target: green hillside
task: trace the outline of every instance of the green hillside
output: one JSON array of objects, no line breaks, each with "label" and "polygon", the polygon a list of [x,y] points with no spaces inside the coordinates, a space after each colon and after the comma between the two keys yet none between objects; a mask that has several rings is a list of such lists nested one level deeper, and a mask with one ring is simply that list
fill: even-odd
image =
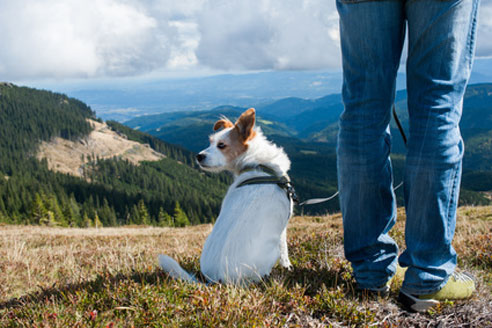
[{"label": "green hillside", "polygon": [[[291,175],[301,198],[322,197],[330,195],[337,189],[335,148],[338,125],[338,118],[343,109],[340,95],[330,95],[322,98],[311,100],[296,98],[285,98],[269,104],[258,106],[258,124],[269,138],[285,148],[292,162]],[[492,104],[492,84],[478,84],[469,86],[465,95],[462,121],[460,125],[465,140],[466,148],[464,163],[464,173],[460,204],[490,204],[491,202],[482,192],[492,190],[492,180],[488,173],[492,173]],[[211,127],[217,118],[224,115],[234,120],[245,108],[222,106],[206,112],[182,112],[138,117],[124,124],[147,132],[165,141],[176,144],[196,152],[207,146],[208,140],[207,136],[212,132]],[[396,183],[402,180],[404,163],[405,145],[393,120],[391,126],[393,138],[392,149]],[[404,129],[408,132],[407,94],[405,90],[396,92],[395,102],[396,108]],[[304,209],[306,213],[322,213],[326,211],[338,210],[338,202],[335,200],[327,204]],[[475,187],[474,182],[480,179],[480,187]],[[402,205],[402,196],[400,190],[397,195]]]},{"label": "green hillside", "polygon": [[217,216],[221,201],[229,180],[228,176],[209,175],[199,171],[194,162],[194,156],[191,152],[164,142],[141,132],[132,130],[115,122],[108,122],[112,129],[126,135],[129,139],[148,144],[157,151],[167,156],[163,160],[155,162],[144,162],[139,166],[114,158],[100,161],[95,153],[86,170],[84,179],[48,170],[46,161],[39,162],[34,156],[41,141],[49,141],[56,137],[75,140],[88,135],[92,129],[87,119],[95,119],[93,111],[86,105],[65,95],[2,83],[0,87],[0,180],[0,222],[74,226],[102,225],[107,226],[127,224],[184,225],[191,223],[210,222]]},{"label": "green hillside", "polygon": [[[284,147],[290,158],[292,163],[290,174],[298,194],[301,200],[309,198],[324,197],[335,193],[337,189],[336,174],[336,156],[333,147],[324,143],[307,142],[292,136],[285,124],[272,120],[270,115],[268,120],[260,114],[257,118],[257,124],[271,140]],[[223,115],[234,121],[245,108],[239,108],[224,106],[205,112],[169,113],[140,117],[124,123],[132,127],[144,129],[151,127],[155,128],[147,131],[151,134],[168,142],[175,143],[193,151],[198,152],[208,146],[208,136],[213,132],[212,128],[216,120]],[[339,207],[338,199],[321,205],[310,206],[305,208],[296,208],[297,213],[315,214],[338,211]],[[156,129],[152,122],[160,122],[161,127]]]},{"label": "green hillside", "polygon": [[[153,136],[170,143],[180,145],[194,152],[198,152],[208,146],[208,136],[213,132],[212,128],[215,122],[222,116],[226,116],[232,120],[237,118],[247,108],[243,108],[232,106],[221,106],[209,111],[192,111],[165,113],[156,115],[141,116],[124,123],[129,127],[149,133]],[[296,134],[287,125],[258,114],[257,119],[257,123],[267,135],[271,135],[290,136]]]}]

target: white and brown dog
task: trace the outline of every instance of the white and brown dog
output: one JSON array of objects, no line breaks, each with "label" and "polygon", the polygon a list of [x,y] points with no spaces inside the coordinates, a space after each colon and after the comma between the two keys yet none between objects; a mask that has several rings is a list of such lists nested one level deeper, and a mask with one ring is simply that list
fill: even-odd
[{"label": "white and brown dog", "polygon": [[[292,213],[293,204],[290,186],[287,175],[291,163],[283,149],[266,140],[259,128],[255,128],[255,109],[248,109],[239,118],[235,124],[224,118],[215,123],[214,130],[223,129],[210,137],[210,146],[195,156],[201,168],[208,171],[217,172],[227,170],[233,173],[235,178],[223,201],[220,213],[212,230],[203,247],[200,264],[203,275],[211,282],[242,284],[259,280],[268,275],[279,258],[282,266],[287,268],[292,267],[287,254],[286,228]],[[159,255],[159,265],[173,277],[191,281],[196,281],[193,277],[180,267],[178,263],[168,256]]]}]

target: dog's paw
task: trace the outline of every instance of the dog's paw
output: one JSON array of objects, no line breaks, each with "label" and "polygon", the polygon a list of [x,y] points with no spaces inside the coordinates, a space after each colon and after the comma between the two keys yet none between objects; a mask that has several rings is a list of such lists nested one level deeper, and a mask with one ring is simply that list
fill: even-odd
[{"label": "dog's paw", "polygon": [[288,258],[286,259],[280,259],[280,265],[284,268],[290,271],[294,268],[293,267],[289,259]]}]

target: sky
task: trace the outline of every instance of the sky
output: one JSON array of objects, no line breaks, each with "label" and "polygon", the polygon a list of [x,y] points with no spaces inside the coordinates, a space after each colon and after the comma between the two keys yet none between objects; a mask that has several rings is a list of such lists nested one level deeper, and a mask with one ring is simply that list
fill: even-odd
[{"label": "sky", "polygon": [[[247,72],[277,70],[340,70],[340,57],[337,14],[334,0],[90,0],[0,0],[0,81],[28,81],[51,80],[62,82],[66,80],[131,79],[144,77],[159,78],[217,74],[227,72]],[[482,0],[478,33],[476,56],[492,59],[492,0]]]}]

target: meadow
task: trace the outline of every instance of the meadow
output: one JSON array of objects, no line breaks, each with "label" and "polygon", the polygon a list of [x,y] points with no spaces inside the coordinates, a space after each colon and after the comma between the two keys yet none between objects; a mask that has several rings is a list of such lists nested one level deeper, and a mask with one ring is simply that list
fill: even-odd
[{"label": "meadow", "polygon": [[[492,207],[460,207],[454,245],[459,255],[459,267],[475,275],[478,289],[473,298],[466,301],[447,302],[435,309],[423,314],[410,313],[401,309],[396,299],[401,281],[394,280],[389,298],[379,298],[357,292],[351,269],[343,255],[343,234],[340,214],[312,217],[294,217],[289,224],[288,239],[291,260],[294,268],[290,271],[276,267],[269,278],[247,288],[219,285],[192,284],[171,280],[157,266],[157,255],[163,253],[173,256],[188,270],[198,274],[201,247],[212,228],[210,224],[179,228],[163,228],[135,226],[112,228],[68,228],[0,225],[0,327],[328,327],[492,327]],[[391,233],[400,246],[404,247],[404,211],[399,209],[398,222]]]}]

